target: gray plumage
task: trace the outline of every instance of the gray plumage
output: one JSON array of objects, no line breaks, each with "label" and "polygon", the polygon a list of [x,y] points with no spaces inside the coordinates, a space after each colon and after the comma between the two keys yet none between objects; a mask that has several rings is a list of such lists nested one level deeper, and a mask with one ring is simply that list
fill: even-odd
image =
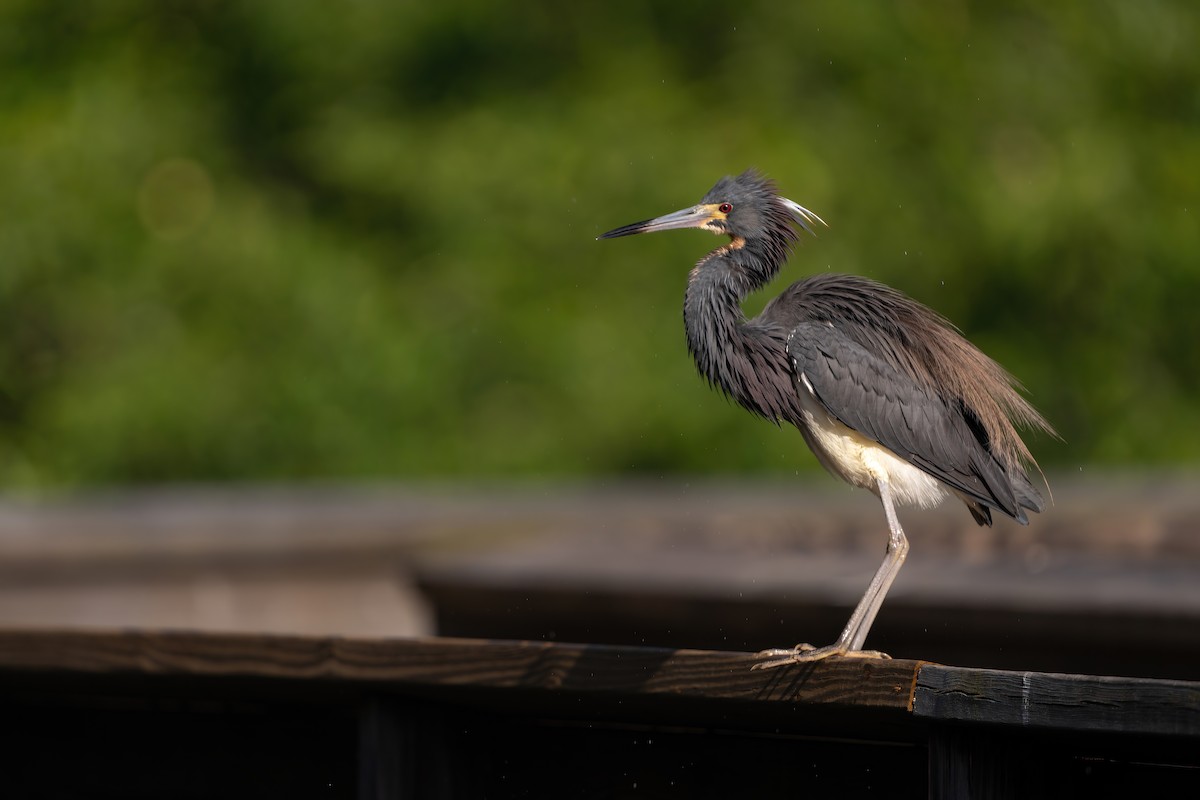
[{"label": "gray plumage", "polygon": [[875,441],[958,492],[980,525],[991,524],[991,508],[1027,524],[1026,511],[1043,511],[1044,501],[1023,466],[1034,461],[1012,422],[1049,430],[1049,426],[1019,393],[1009,373],[964,338],[943,316],[888,286],[862,277],[825,273],[792,284],[749,321],[740,310],[743,298],[775,277],[798,238],[794,225],[798,220],[768,180],[749,172],[718,182],[701,203],[730,202],[737,213],[763,202],[767,211],[748,221],[740,219],[731,244],[711,252],[691,271],[684,306],[688,346],[702,375],[748,410],[777,422],[788,422],[804,430],[795,384],[797,374],[807,372],[820,401],[841,423]]},{"label": "gray plumage", "polygon": [[1035,463],[1015,427],[1020,425],[1052,432],[1048,424],[1019,393],[1017,384],[1005,370],[971,344],[942,316],[894,289],[862,277],[823,273],[792,284],[752,319],[746,319],[740,305],[747,295],[772,281],[798,239],[797,226],[810,232],[820,217],[779,195],[771,182],[752,170],[734,178],[722,178],[695,207],[609,231],[601,239],[675,228],[699,228],[730,237],[728,243],[703,257],[689,275],[684,305],[687,345],[700,372],[709,382],[750,411],[772,421],[796,425],[821,463],[838,477],[874,492],[883,501],[890,531],[888,554],[838,642],[822,649],[803,644],[789,651],[770,651],[767,666],[839,655],[883,656],[860,648],[909,546],[893,510],[896,502],[936,503],[948,492],[960,498],[980,525],[991,525],[993,509],[1027,524],[1027,512],[1043,511],[1044,499],[1031,482],[1025,467]]}]

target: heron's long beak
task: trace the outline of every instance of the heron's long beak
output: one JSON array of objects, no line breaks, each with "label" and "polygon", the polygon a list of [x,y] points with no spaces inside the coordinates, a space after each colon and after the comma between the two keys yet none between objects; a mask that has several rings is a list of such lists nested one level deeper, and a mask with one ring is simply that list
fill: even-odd
[{"label": "heron's long beak", "polygon": [[643,233],[686,228],[703,228],[712,220],[723,216],[718,209],[718,204],[701,204],[652,219],[634,223],[617,228],[600,235],[597,239],[607,239]]}]

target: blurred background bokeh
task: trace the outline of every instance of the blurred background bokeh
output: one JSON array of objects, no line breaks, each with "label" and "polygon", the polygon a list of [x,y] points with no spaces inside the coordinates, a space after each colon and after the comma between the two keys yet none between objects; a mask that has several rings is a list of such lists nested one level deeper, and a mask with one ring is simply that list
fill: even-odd
[{"label": "blurred background bokeh", "polygon": [[175,481],[792,472],[814,468],[798,444],[703,391],[682,348],[680,304],[687,268],[714,243],[696,233],[602,245],[593,236],[613,226],[692,204],[719,176],[754,165],[774,176],[785,193],[819,212],[832,227],[793,258],[785,280],[825,269],[863,273],[893,284],[942,311],[1018,376],[1066,441],[1034,443],[1045,467],[1177,463],[1200,458],[1200,223],[1200,10],[1190,3],[1092,4],[906,2],[851,9],[840,3],[534,3],[515,9],[489,2],[301,4],[289,2],[95,2],[56,4],[10,0],[3,11],[0,189],[0,479],[15,488]]},{"label": "blurred background bokeh", "polygon": [[1050,477],[1189,470],[1200,457],[1200,6],[1190,2],[998,3],[946,0],[874,4],[747,2],[496,3],[479,1],[318,3],[130,0],[64,3],[7,0],[0,9],[0,479],[9,497],[44,497],[122,487],[269,484],[453,485],[500,481],[539,486],[599,481],[761,480],[830,486],[794,431],[773,428],[731,406],[697,377],[683,345],[680,302],[688,268],[716,241],[694,232],[601,244],[598,232],[695,203],[719,176],[756,166],[831,226],[799,249],[777,285],[823,269],[864,274],[891,284],[944,313],[1017,376],[1063,439],[1035,438],[1030,445]]}]

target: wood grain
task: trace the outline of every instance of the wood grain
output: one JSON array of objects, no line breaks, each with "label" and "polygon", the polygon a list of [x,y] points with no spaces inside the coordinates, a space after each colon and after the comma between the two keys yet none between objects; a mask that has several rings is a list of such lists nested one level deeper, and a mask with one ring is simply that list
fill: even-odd
[{"label": "wood grain", "polygon": [[756,658],[748,653],[546,643],[429,638],[380,640],[171,632],[0,631],[0,670],[47,672],[259,677],[292,680],[332,680],[403,686],[476,687],[547,692],[641,695],[907,710],[920,661],[838,659],[765,671],[751,670]]},{"label": "wood grain", "polygon": [[1200,736],[1200,683],[1166,680],[971,669],[927,665],[919,671],[914,698],[914,715],[931,719],[1062,730],[1193,736]]},{"label": "wood grain", "polygon": [[516,641],[490,641],[446,638],[376,639],[137,631],[64,631],[0,630],[0,673],[90,676],[98,680],[107,675],[266,679],[301,690],[317,684],[360,685],[365,694],[383,690],[417,695],[436,688],[444,698],[465,689],[487,690],[515,705],[534,695],[553,705],[569,698],[716,701],[735,701],[743,707],[771,708],[804,707],[829,717],[854,709],[940,722],[980,723],[1045,729],[1200,737],[1200,684],[1180,681],[955,668],[907,660],[835,659],[771,670],[752,670],[756,657],[749,653]]}]

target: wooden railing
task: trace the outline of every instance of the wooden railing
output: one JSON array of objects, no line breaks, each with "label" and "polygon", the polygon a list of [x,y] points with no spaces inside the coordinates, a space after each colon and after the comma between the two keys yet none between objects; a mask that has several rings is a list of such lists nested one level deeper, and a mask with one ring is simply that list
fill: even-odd
[{"label": "wooden railing", "polygon": [[749,653],[531,642],[440,639],[372,639],[203,633],[8,630],[0,633],[0,727],[4,735],[3,796],[484,798],[599,797],[1112,797],[1134,790],[1145,796],[1200,796],[1200,683],[1177,681],[967,669],[910,660],[837,659],[770,670],[751,670],[756,658]]}]

